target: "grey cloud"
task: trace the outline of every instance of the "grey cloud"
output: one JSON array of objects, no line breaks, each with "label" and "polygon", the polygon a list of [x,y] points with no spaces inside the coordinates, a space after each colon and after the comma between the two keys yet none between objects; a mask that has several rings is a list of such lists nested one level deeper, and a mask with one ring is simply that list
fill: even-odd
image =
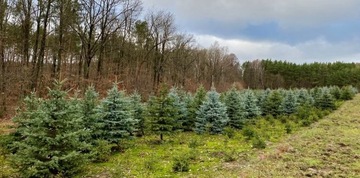
[{"label": "grey cloud", "polygon": [[149,6],[154,6],[161,7],[164,9],[171,9],[181,18],[193,21],[201,21],[205,19],[216,21],[236,23],[243,25],[261,23],[276,20],[283,28],[302,27],[307,27],[321,24],[336,20],[340,20],[346,18],[358,18],[360,15],[359,6],[360,8],[360,1],[356,0],[183,0],[179,1],[161,0],[148,0],[145,4]]}]

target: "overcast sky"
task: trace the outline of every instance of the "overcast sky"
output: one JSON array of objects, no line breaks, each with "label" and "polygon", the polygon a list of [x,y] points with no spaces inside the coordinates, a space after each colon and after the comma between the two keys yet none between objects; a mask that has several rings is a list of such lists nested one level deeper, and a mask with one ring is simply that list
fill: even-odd
[{"label": "overcast sky", "polygon": [[257,59],[270,59],[285,60],[298,63],[318,61],[319,62],[332,62],[336,61],[353,62],[360,62],[360,0],[143,0],[145,10],[165,10],[173,13],[175,17],[175,22],[177,25],[178,31],[193,34],[201,46],[208,47],[217,40],[223,46],[227,46],[230,53],[234,53],[241,61]]}]

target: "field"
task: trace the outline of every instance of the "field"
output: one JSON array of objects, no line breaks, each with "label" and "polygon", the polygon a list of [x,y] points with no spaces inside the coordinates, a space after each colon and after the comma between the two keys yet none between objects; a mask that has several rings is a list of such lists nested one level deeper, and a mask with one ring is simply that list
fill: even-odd
[{"label": "field", "polygon": [[[261,129],[269,135],[266,149],[259,149],[253,148],[254,142],[248,141],[244,137],[240,130],[235,132],[229,136],[224,135],[197,135],[193,133],[179,133],[172,136],[165,136],[165,141],[160,144],[158,136],[149,136],[124,142],[122,151],[112,156],[108,162],[88,164],[77,177],[179,177],[358,177],[360,173],[360,112],[360,95],[357,95],[353,100],[343,103],[341,107],[321,120],[308,127],[303,127],[290,134],[286,134],[284,126],[278,122],[270,124],[265,120],[260,121]],[[16,177],[16,170],[10,169],[10,164],[4,153],[0,152],[0,177]],[[189,172],[174,172],[173,167],[175,160],[181,163],[185,162],[189,163]],[[10,130],[11,122],[5,122],[0,125],[0,134],[7,134]]]},{"label": "field", "polygon": [[[181,133],[174,137],[167,137],[165,143],[158,144],[155,137],[146,137],[126,144],[131,148],[112,157],[109,162],[89,165],[84,173],[77,177],[356,177],[360,175],[360,112],[360,95],[357,95],[353,100],[345,102],[340,108],[320,121],[289,135],[279,132],[278,128],[267,128],[275,134],[270,138],[271,142],[267,142],[267,148],[262,150],[252,148],[252,144],[248,143],[240,133],[236,133],[231,139],[226,136],[196,135],[192,133]],[[172,170],[173,161],[177,157],[190,157],[189,172],[175,174]]]}]

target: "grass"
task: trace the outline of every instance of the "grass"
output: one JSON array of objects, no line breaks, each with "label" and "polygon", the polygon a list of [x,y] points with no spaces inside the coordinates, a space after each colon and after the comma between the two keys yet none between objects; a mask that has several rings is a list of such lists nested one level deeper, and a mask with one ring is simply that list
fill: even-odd
[{"label": "grass", "polygon": [[[360,173],[360,95],[357,95],[353,100],[343,103],[339,109],[317,122],[307,127],[292,130],[292,134],[286,134],[286,126],[277,120],[268,121],[264,118],[249,128],[259,133],[259,138],[266,140],[266,149],[253,149],[252,140],[246,140],[241,131],[236,131],[230,138],[225,135],[197,135],[193,133],[178,133],[171,136],[165,136],[165,142],[158,142],[158,136],[148,136],[124,142],[127,149],[112,156],[108,162],[102,163],[93,163],[86,165],[83,172],[76,177],[95,177],[99,178],[118,177],[218,177],[358,177]],[[10,177],[15,175],[15,170],[11,169],[5,153],[0,149],[0,177]],[[189,164],[189,172],[173,172],[173,165],[175,158],[185,158]],[[11,122],[0,124],[0,134],[8,134],[11,130]]]},{"label": "grass", "polygon": [[359,177],[360,173],[360,111],[360,95],[357,95],[353,100],[346,102],[336,111],[318,122],[313,124],[309,127],[289,136],[278,143],[271,146],[259,153],[257,158],[253,158],[248,162],[248,166],[244,168],[236,167],[228,171],[228,175],[244,177],[308,177],[312,176],[317,177]]},{"label": "grass", "polygon": [[16,170],[12,168],[10,162],[8,158],[8,154],[6,150],[5,149],[1,147],[2,143],[6,141],[7,137],[7,133],[8,135],[13,129],[12,130],[13,123],[9,120],[5,120],[0,122],[0,178],[16,177]]},{"label": "grass", "polygon": [[[129,177],[187,177],[198,176],[208,177],[221,169],[221,163],[225,162],[225,154],[232,154],[236,157],[237,154],[251,150],[251,145],[243,141],[244,139],[241,134],[237,134],[231,139],[227,138],[227,136],[201,135],[197,135],[193,133],[180,133],[170,137],[166,137],[167,140],[162,143],[155,142],[159,137],[147,137],[135,139],[131,143],[131,148],[127,149],[124,153],[119,153],[113,156],[108,162],[89,165],[80,177],[88,177],[102,175],[107,175],[104,177],[114,174],[123,174],[120,176]],[[172,169],[174,158],[181,156],[188,157],[190,165],[188,172],[182,173],[175,173]]]},{"label": "grass", "polygon": [[[252,148],[251,141],[247,142],[240,132],[235,132],[235,136],[231,138],[225,136],[201,135],[190,133],[179,133],[172,137],[166,137],[167,141],[161,144],[157,144],[153,141],[158,137],[145,137],[132,141],[132,147],[124,152],[114,155],[109,162],[88,165],[85,172],[77,177],[201,177],[358,177],[360,173],[360,95],[357,95],[353,100],[346,102],[337,110],[311,126],[302,128],[289,135],[286,134],[284,125],[276,123],[272,126],[266,125],[266,120],[261,120],[253,129],[265,129],[269,131],[260,137],[267,139],[267,148],[261,150]],[[173,158],[181,155],[190,156],[190,171],[183,173],[176,173],[172,171]]]}]

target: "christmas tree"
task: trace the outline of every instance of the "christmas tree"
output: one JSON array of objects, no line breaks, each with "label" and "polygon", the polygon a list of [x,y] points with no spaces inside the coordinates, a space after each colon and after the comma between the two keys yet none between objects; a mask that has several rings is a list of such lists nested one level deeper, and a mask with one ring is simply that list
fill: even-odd
[{"label": "christmas tree", "polygon": [[229,120],[226,111],[226,105],[221,102],[220,101],[220,95],[214,90],[216,89],[213,89],[207,93],[207,95],[206,99],[200,107],[200,108],[197,113],[196,121],[195,126],[195,131],[200,134],[206,132],[204,131],[209,131],[211,135],[212,134],[220,134],[222,133],[224,128],[227,124]]},{"label": "christmas tree", "polygon": [[173,99],[168,96],[169,91],[167,87],[163,85],[160,90],[159,95],[155,97],[155,96],[151,97],[148,103],[147,111],[150,124],[150,129],[155,133],[160,135],[160,140],[163,140],[163,136],[167,134],[171,134],[175,125],[176,118],[174,118],[174,115],[178,112],[173,106]]},{"label": "christmas tree", "polygon": [[[41,101],[33,97],[27,98],[26,105],[25,111],[14,118],[14,122],[19,124],[16,130],[22,139],[12,144],[16,147],[16,151],[13,155],[14,164],[18,167],[23,177],[70,177],[79,171],[81,165],[87,162],[86,155],[81,152],[89,146],[80,139],[86,134],[86,130],[84,130],[82,116],[79,110],[81,110],[79,102],[74,99],[67,99],[67,92],[61,90],[62,82],[55,82],[55,89],[49,89],[48,99]],[[35,102],[38,106],[34,106]]]},{"label": "christmas tree", "polygon": [[245,106],[241,99],[241,97],[238,91],[233,87],[229,92],[227,92],[225,99],[225,104],[227,108],[227,112],[229,120],[229,126],[234,128],[241,129],[244,123],[246,118],[245,117],[247,114],[245,110]]},{"label": "christmas tree", "polygon": [[140,136],[144,135],[145,125],[144,111],[144,107],[142,103],[141,102],[141,96],[136,90],[130,97],[130,106],[132,109],[132,118],[137,121],[136,122],[135,128],[137,132]]},{"label": "christmas tree", "polygon": [[111,143],[119,144],[120,139],[127,139],[134,132],[135,128],[136,120],[133,118],[132,113],[133,112],[130,107],[129,99],[125,95],[124,91],[119,91],[116,82],[112,88],[108,91],[107,96],[102,102],[101,107],[101,119],[100,121],[103,126],[102,131],[102,139],[109,141]]},{"label": "christmas tree", "polygon": [[245,117],[248,119],[256,117],[260,115],[261,115],[261,111],[259,106],[257,104],[257,99],[253,92],[254,91],[248,90],[243,93],[244,103],[246,113]]}]

